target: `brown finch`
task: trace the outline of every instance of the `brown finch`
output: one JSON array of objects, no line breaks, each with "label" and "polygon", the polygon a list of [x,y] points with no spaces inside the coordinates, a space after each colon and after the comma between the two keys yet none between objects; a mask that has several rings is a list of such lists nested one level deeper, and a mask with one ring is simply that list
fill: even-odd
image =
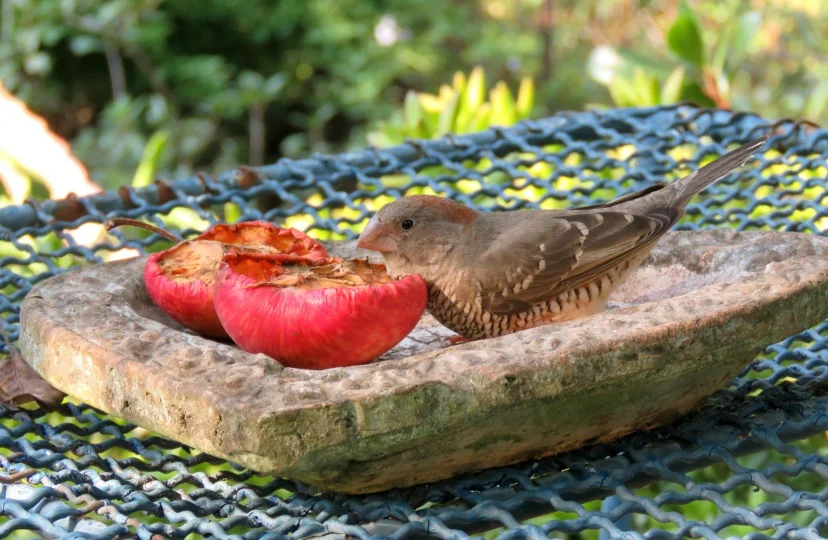
[{"label": "brown finch", "polygon": [[466,338],[475,339],[505,335],[516,331],[593,314],[604,310],[610,294],[621,285],[648,255],[660,238],[683,216],[687,203],[699,192],[744,164],[768,140],[766,136],[728,153],[685,177],[669,184],[661,183],[603,204],[567,210],[520,210],[496,212],[479,212],[442,197],[421,195],[404,197],[382,207],[369,222],[359,238],[357,246],[382,253],[390,276],[397,278],[418,273],[429,287],[428,311],[442,324]]}]

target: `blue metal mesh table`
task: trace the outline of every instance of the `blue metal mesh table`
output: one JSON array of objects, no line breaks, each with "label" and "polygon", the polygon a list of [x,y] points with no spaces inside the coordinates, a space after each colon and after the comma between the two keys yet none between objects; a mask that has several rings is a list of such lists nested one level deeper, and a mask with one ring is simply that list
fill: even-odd
[{"label": "blue metal mesh table", "polygon": [[[364,496],[322,493],[285,479],[261,476],[151,433],[70,399],[54,412],[30,404],[17,411],[0,406],[0,537],[101,538],[300,538],[320,536],[369,538],[464,537],[509,538],[828,538],[828,320],[819,325],[767,348],[728,388],[710,397],[699,410],[664,428],[536,462],[481,472],[429,485]],[[681,106],[572,113],[470,135],[298,161],[285,160],[255,170],[240,168],[212,178],[203,176],[79,198],[26,204],[0,210],[0,317],[11,339],[17,338],[19,304],[35,282],[80,265],[98,264],[123,246],[151,252],[166,247],[156,235],[118,233],[98,245],[80,246],[70,233],[80,225],[122,216],[181,226],[183,235],[195,234],[210,222],[261,219],[302,229],[322,239],[354,238],[378,206],[405,193],[437,193],[483,209],[535,207],[552,208],[592,204],[679,176],[772,128],[773,135],[757,156],[762,164],[721,181],[695,199],[677,230],[706,228],[767,229],[825,234],[828,229],[828,130],[798,121],[769,122],[759,116]]]}]

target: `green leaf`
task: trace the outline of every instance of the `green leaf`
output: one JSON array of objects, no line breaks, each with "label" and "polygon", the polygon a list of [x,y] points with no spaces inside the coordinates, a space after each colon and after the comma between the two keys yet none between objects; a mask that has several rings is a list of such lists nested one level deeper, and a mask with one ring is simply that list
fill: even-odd
[{"label": "green leaf", "polygon": [[427,132],[430,133],[434,133],[438,128],[440,114],[444,106],[442,101],[436,95],[425,93],[420,93],[418,96],[423,114],[423,123]]},{"label": "green leaf", "polygon": [[423,112],[416,92],[410,89],[406,94],[404,102],[404,121],[409,130],[415,130],[420,124],[423,118]]},{"label": "green leaf", "polygon": [[455,97],[459,97],[459,93],[457,92],[450,86],[444,84],[440,87],[438,96],[441,102],[441,107],[445,106],[445,102],[446,103],[451,100]]},{"label": "green leaf", "polygon": [[474,110],[481,105],[485,99],[486,85],[484,70],[478,66],[471,71],[465,91],[463,94],[464,105]]},{"label": "green leaf", "polygon": [[705,62],[705,51],[700,24],[695,14],[685,1],[682,3],[678,16],[669,29],[667,35],[667,42],[670,49],[681,58],[699,67],[703,66]]},{"label": "green leaf", "polygon": [[611,97],[618,107],[628,107],[640,105],[634,85],[624,77],[615,77],[608,87]]},{"label": "green leaf", "polygon": [[482,131],[491,126],[490,117],[492,108],[490,103],[483,103],[478,109],[468,125],[468,131],[473,132]]},{"label": "green leaf", "polygon": [[143,155],[134,175],[131,185],[136,188],[140,187],[144,187],[152,183],[156,170],[157,170],[169,137],[169,132],[162,130],[157,132],[151,137],[146,146]]},{"label": "green leaf", "polygon": [[458,93],[462,93],[464,90],[466,85],[466,81],[465,74],[459,71],[454,73],[452,84],[453,89]]},{"label": "green leaf", "polygon": [[702,107],[715,107],[715,104],[711,98],[705,94],[703,90],[699,84],[695,82],[691,82],[684,87],[682,91],[682,99],[690,101]]},{"label": "green leaf", "polygon": [[234,223],[238,221],[241,217],[242,213],[240,207],[234,203],[229,202],[224,204],[224,221],[228,223]]},{"label": "green leaf", "polygon": [[640,68],[636,68],[634,72],[634,87],[637,98],[637,105],[644,106],[654,105],[657,103],[660,89],[659,88],[657,79],[646,74],[644,70]]},{"label": "green leaf", "polygon": [[473,69],[460,95],[460,101],[455,124],[456,132],[461,133],[468,132],[468,125],[480,105],[484,101],[485,93],[485,78],[483,69],[478,66]]},{"label": "green leaf", "polygon": [[518,119],[523,119],[529,117],[534,106],[535,91],[533,78],[529,77],[524,77],[521,81],[518,92],[517,103],[516,107],[517,111]]},{"label": "green leaf", "polygon": [[164,228],[175,230],[181,230],[189,228],[197,230],[204,230],[211,225],[209,222],[192,209],[183,207],[176,207],[169,212],[169,214],[159,217],[164,225]]},{"label": "green leaf", "polygon": [[677,67],[664,82],[661,88],[660,97],[660,104],[672,104],[680,101],[685,72],[684,67]]},{"label": "green leaf", "polygon": [[459,102],[459,95],[456,93],[448,97],[440,114],[435,135],[443,135],[452,131],[453,129]]},{"label": "green leaf", "polygon": [[433,94],[427,93],[419,93],[418,96],[423,110],[427,113],[438,113],[443,109],[443,104],[440,97]]},{"label": "green leaf", "polygon": [[490,126],[510,126],[516,122],[516,104],[508,87],[505,82],[499,81],[495,86],[490,93],[490,100],[492,107]]},{"label": "green leaf", "polygon": [[751,11],[743,14],[736,23],[733,29],[732,37],[730,41],[731,45],[729,55],[730,61],[734,64],[738,64],[753,48],[757,42],[757,36],[759,35],[762,23],[762,17],[760,13],[755,11]]}]

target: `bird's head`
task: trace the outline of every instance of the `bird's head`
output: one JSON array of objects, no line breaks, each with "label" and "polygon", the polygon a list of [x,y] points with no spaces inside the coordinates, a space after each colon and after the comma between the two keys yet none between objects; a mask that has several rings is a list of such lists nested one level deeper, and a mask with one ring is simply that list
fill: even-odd
[{"label": "bird's head", "polygon": [[443,258],[453,249],[462,243],[478,216],[476,211],[448,199],[429,195],[415,195],[401,198],[382,207],[366,226],[359,238],[357,245],[362,248],[381,252],[389,265],[389,270],[394,270],[393,266],[420,264],[430,265]]}]

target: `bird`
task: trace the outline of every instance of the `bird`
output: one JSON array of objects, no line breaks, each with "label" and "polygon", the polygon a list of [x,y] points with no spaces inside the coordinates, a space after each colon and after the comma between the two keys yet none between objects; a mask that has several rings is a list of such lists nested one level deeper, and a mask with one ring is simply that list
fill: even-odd
[{"label": "bird", "polygon": [[770,136],[766,135],[733,150],[676,181],[659,183],[602,204],[560,210],[542,209],[516,209],[497,211],[478,211],[441,195],[405,195],[379,208],[358,237],[357,247],[381,253],[388,275],[394,280],[416,273],[426,282],[428,294],[426,310],[441,324],[456,333],[459,341],[472,341],[506,335],[523,330],[592,315],[605,310],[610,295],[631,276],[660,240],[684,215],[687,204],[696,194],[745,164]]}]

